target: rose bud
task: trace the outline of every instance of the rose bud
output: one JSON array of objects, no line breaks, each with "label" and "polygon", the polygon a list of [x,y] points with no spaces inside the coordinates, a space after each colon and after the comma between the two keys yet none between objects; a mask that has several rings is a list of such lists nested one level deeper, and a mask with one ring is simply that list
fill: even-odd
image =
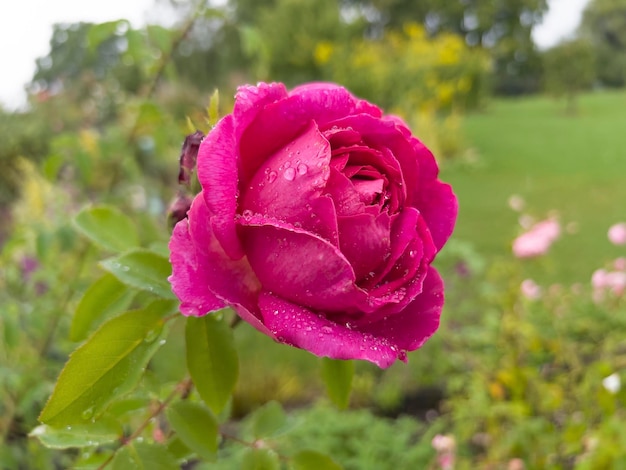
[{"label": "rose bud", "polygon": [[195,133],[187,135],[182,146],[181,153],[179,160],[180,169],[178,178],[179,184],[183,184],[189,186],[192,174],[196,166],[196,163],[199,147],[205,135],[201,131],[197,130]]},{"label": "rose bud", "polygon": [[192,202],[192,198],[181,192],[179,192],[176,197],[172,202],[169,207],[167,211],[168,217],[168,221],[171,227],[174,227],[177,223],[186,218]]},{"label": "rose bud", "polygon": [[323,83],[306,84],[289,91],[280,83],[239,87],[233,112],[222,119],[200,144],[197,165],[202,190],[194,199],[187,217],[176,225],[170,243],[172,270],[170,281],[184,315],[202,316],[229,305],[241,318],[274,340],[334,359],[363,359],[385,368],[423,345],[438,329],[443,302],[443,282],[431,264],[451,234],[457,217],[457,200],[449,185],[440,182],[435,157],[398,117],[383,115],[379,108],[354,96],[338,85]]}]

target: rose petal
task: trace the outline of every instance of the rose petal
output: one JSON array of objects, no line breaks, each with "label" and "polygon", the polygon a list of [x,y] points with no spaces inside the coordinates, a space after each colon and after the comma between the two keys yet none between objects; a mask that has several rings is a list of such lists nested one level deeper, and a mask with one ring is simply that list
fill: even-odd
[{"label": "rose petal", "polygon": [[338,216],[348,216],[365,212],[365,205],[361,199],[360,195],[350,180],[344,175],[333,168],[331,168],[326,188],[326,192],[334,202]]},{"label": "rose petal", "polygon": [[212,311],[220,309],[225,306],[224,300],[217,297],[208,287],[210,282],[206,271],[204,267],[205,257],[198,254],[189,233],[188,220],[184,219],[175,225],[169,244],[170,253],[170,261],[172,265],[172,274],[168,279],[172,286],[172,290],[181,301],[180,312],[187,316],[202,316]]},{"label": "rose petal", "polygon": [[394,265],[392,269],[389,270],[380,286],[377,286],[369,291],[371,296],[382,297],[402,287],[415,276],[421,264],[423,253],[423,242],[418,238],[414,238],[409,243],[406,249]]},{"label": "rose petal", "polygon": [[[336,126],[339,128],[349,128],[360,133],[363,144],[377,150],[389,149],[397,162],[401,171],[404,186],[412,187],[417,184],[418,164],[418,156],[415,149],[403,134],[402,130],[397,126],[395,121],[378,119],[372,116],[363,114],[348,116],[328,124],[326,126]],[[323,132],[327,129],[320,126]]]},{"label": "rose petal", "polygon": [[260,216],[242,217],[239,221],[241,238],[250,263],[265,291],[273,292],[285,299],[313,309],[331,312],[350,312],[366,299],[366,294],[355,285],[355,274],[349,263],[341,252],[327,241],[315,235],[280,221],[264,218]]},{"label": "rose petal", "polygon": [[259,305],[264,324],[269,328],[278,341],[306,350],[318,356],[344,360],[357,359],[370,361],[382,368],[388,368],[397,358],[403,358],[403,354],[394,344],[372,334],[350,329],[346,326],[335,323],[320,315],[316,314],[305,308],[263,291],[259,297]]},{"label": "rose petal", "polygon": [[246,85],[238,87],[233,110],[233,115],[236,120],[236,136],[239,141],[243,132],[256,117],[263,108],[269,104],[285,98],[289,95],[283,83],[260,83],[256,86]]},{"label": "rose petal", "polygon": [[[418,236],[417,231],[417,226],[420,215],[418,211],[414,208],[406,208],[400,213],[392,216],[391,229],[391,251],[385,267],[377,271],[375,275],[364,284],[362,284],[364,287],[371,288],[382,282],[396,264],[399,258],[404,254],[412,240]],[[419,264],[422,258],[414,260]]]},{"label": "rose petal", "polygon": [[436,180],[419,190],[415,205],[419,210],[429,229],[437,251],[441,249],[452,234],[456,222],[458,211],[458,201],[452,190],[451,186]]},{"label": "rose petal", "polygon": [[267,159],[251,180],[245,192],[241,205],[243,209],[262,214],[267,217],[290,221],[303,219],[306,211],[304,206],[320,196],[327,181],[329,173],[330,151],[329,143],[319,132],[315,123],[311,122],[306,130]]},{"label": "rose petal", "polygon": [[[228,115],[217,123],[216,127],[204,138],[199,150],[197,166],[198,170],[198,177],[203,189],[204,198],[212,216],[210,220],[214,234],[231,258],[241,258],[244,254],[236,235],[234,219],[237,207],[238,182],[237,171],[238,160],[232,115]],[[208,219],[202,223],[209,223]]]},{"label": "rose petal", "polygon": [[239,304],[233,304],[229,306],[231,306],[238,315],[240,317],[245,321],[252,326],[258,331],[274,339],[276,339],[273,333],[263,324],[262,320],[243,306]]},{"label": "rose petal", "polygon": [[375,106],[365,106],[342,87],[333,84],[315,83],[295,88],[288,97],[277,102],[271,103],[265,106],[242,134],[240,150],[243,164],[241,177],[243,182],[247,183],[258,170],[267,158],[293,139],[307,126],[314,120],[320,126],[328,122],[353,113],[357,111],[374,113],[379,112]]},{"label": "rose petal", "polygon": [[338,218],[339,238],[341,251],[353,267],[357,280],[361,279],[377,268],[390,251],[390,216],[386,213],[382,213],[377,216],[365,213]]},{"label": "rose petal", "polygon": [[246,257],[234,260],[225,253],[207,221],[211,216],[210,211],[205,203],[205,199],[201,192],[195,199],[188,214],[189,228],[188,227],[189,236],[193,242],[195,252],[198,259],[198,273],[201,279],[191,281],[214,293],[217,297],[231,304],[241,304],[251,311],[255,311],[256,297],[260,289],[260,284],[253,271]]},{"label": "rose petal", "polygon": [[313,82],[302,85],[295,88],[290,92],[290,96],[301,98],[301,103],[309,112],[312,118],[321,126],[330,121],[335,120],[343,116],[353,114],[364,114],[371,115],[378,118],[382,115],[381,111],[377,106],[355,97],[343,87],[332,83],[318,82]]},{"label": "rose petal", "polygon": [[422,292],[400,312],[386,317],[377,322],[359,327],[361,331],[368,332],[386,340],[390,343],[398,345],[403,350],[412,351],[419,348],[435,333],[439,326],[441,313],[444,301],[443,290],[443,282],[435,269],[431,267],[428,271],[423,284]]}]

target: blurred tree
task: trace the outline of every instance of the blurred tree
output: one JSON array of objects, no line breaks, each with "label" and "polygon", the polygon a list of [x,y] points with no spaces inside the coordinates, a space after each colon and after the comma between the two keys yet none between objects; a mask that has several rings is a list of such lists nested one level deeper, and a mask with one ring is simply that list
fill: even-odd
[{"label": "blurred tree", "polygon": [[557,98],[564,97],[568,113],[574,114],[576,110],[576,98],[579,93],[591,86],[595,77],[593,48],[590,43],[582,39],[575,39],[562,42],[544,53],[546,89]]},{"label": "blurred tree", "polygon": [[338,1],[334,0],[265,0],[259,3],[248,0],[232,0],[238,19],[243,49],[252,60],[254,65],[253,73],[256,79],[270,79],[283,81],[291,85],[305,81],[320,79],[322,74],[314,56],[317,45],[321,42],[343,43],[353,38],[362,38],[366,22],[344,18]]},{"label": "blurred tree", "polygon": [[0,174],[0,211],[7,206],[17,197],[22,179],[20,165],[20,157],[28,158],[34,161],[39,161],[45,156],[49,146],[49,141],[52,132],[47,122],[37,116],[25,113],[7,113],[0,109],[0,166],[2,170]]},{"label": "blurred tree", "polygon": [[591,0],[584,12],[581,30],[583,36],[591,40],[596,57],[597,77],[605,85],[615,87],[622,87],[626,85],[626,0]]},{"label": "blurred tree", "polygon": [[387,28],[397,29],[406,22],[415,21],[423,24],[431,36],[444,32],[452,32],[462,35],[469,46],[482,46],[491,52],[494,68],[494,78],[493,85],[496,92],[506,94],[518,94],[537,90],[541,80],[541,60],[532,40],[531,34],[533,27],[540,23],[548,7],[546,0],[505,0],[491,1],[469,0],[458,1],[426,0],[417,2],[413,0],[344,0],[345,10],[365,17],[370,25],[370,34],[379,35]]},{"label": "blurred tree", "polygon": [[[105,79],[110,72],[114,72],[119,86],[128,91],[136,92],[143,78],[139,64],[129,61],[123,63],[121,59],[131,45],[128,21],[121,20],[97,25],[90,23],[55,24],[50,42],[50,51],[46,56],[36,60],[36,71],[33,78],[34,89],[38,91],[45,90],[55,92],[70,85],[74,87],[80,84],[80,97],[87,92],[89,83]],[[92,80],[84,80],[88,74]]]}]

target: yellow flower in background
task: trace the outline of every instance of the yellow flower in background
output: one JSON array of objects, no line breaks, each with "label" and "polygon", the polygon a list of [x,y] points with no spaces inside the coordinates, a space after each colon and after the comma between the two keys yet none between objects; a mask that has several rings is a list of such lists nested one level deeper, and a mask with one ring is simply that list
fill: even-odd
[{"label": "yellow flower in background", "polygon": [[46,219],[45,214],[47,203],[53,200],[53,188],[51,184],[39,174],[33,162],[25,158],[19,157],[18,166],[22,176],[22,190],[20,200],[15,204],[14,213],[17,217],[24,215],[29,220],[39,220]]},{"label": "yellow flower in background", "polygon": [[454,86],[447,82],[443,82],[438,85],[436,90],[437,94],[437,98],[441,105],[446,106],[452,103],[455,91]]},{"label": "yellow flower in background", "polygon": [[96,131],[90,130],[81,130],[79,136],[79,141],[81,146],[88,154],[92,155],[96,155],[98,151],[98,135]]},{"label": "yellow flower in background", "polygon": [[323,65],[327,63],[330,59],[333,52],[334,48],[332,43],[328,41],[322,41],[316,45],[314,52],[314,58],[315,62],[319,65]]},{"label": "yellow flower in background", "polygon": [[424,40],[426,37],[426,33],[425,28],[421,25],[417,23],[413,22],[409,22],[404,25],[403,29],[405,33],[409,38],[414,39]]}]

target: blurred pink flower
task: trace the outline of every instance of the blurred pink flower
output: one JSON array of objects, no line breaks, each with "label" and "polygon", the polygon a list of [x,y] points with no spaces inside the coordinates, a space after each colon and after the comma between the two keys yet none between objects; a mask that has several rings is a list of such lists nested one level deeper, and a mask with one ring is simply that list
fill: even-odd
[{"label": "blurred pink flower", "polygon": [[437,451],[437,461],[441,470],[452,470],[454,467],[455,453],[456,443],[454,437],[449,435],[442,435],[438,434],[432,438],[431,446]]},{"label": "blurred pink flower", "polygon": [[525,203],[524,199],[520,196],[516,194],[509,196],[508,203],[509,207],[513,210],[517,212],[519,212],[524,209]]},{"label": "blurred pink flower", "polygon": [[600,302],[604,300],[606,292],[610,291],[614,296],[619,297],[623,295],[626,290],[626,272],[618,271],[607,271],[604,269],[597,269],[592,275],[591,281],[594,292],[593,293],[593,301]]},{"label": "blurred pink flower", "polygon": [[540,286],[536,284],[534,280],[530,279],[525,279],[521,284],[520,289],[523,296],[529,300],[538,300],[542,294],[542,290]]},{"label": "blurred pink flower", "polygon": [[626,244],[626,223],[621,223],[615,224],[609,228],[608,233],[608,240],[615,245],[622,245]]},{"label": "blurred pink flower", "polygon": [[521,227],[525,229],[529,229],[534,224],[535,220],[533,217],[527,214],[524,214],[519,217],[518,222]]},{"label": "blurred pink flower", "polygon": [[513,458],[515,459],[511,459],[508,463],[507,470],[523,470],[526,468],[523,460],[519,458]]},{"label": "blurred pink flower", "polygon": [[540,222],[531,227],[528,231],[519,236],[514,240],[512,249],[515,256],[519,258],[523,258],[540,256],[546,254],[552,243],[560,236],[561,230],[559,222],[554,217]]}]

